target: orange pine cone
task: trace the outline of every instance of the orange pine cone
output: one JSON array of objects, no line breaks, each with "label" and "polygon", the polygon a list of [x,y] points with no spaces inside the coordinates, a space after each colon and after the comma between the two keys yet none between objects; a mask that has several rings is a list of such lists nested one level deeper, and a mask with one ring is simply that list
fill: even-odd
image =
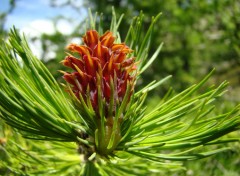
[{"label": "orange pine cone", "polygon": [[[89,90],[90,94],[90,98],[92,106],[98,116],[99,114],[98,97],[99,99],[98,93],[100,93],[102,100],[104,100],[106,105],[105,108],[105,117],[107,117],[110,113],[114,116],[116,109],[112,108],[110,111],[109,107],[110,99],[113,98],[114,102],[113,108],[114,106],[115,108],[117,103],[121,103],[125,95],[128,83],[131,87],[131,92],[129,98],[133,92],[136,74],[136,64],[133,57],[128,58],[127,55],[133,51],[127,46],[123,43],[118,44],[114,44],[115,38],[112,33],[108,31],[100,37],[98,32],[94,30],[89,30],[83,38],[84,45],[71,44],[67,47],[72,53],[77,53],[81,56],[79,58],[69,55],[62,61],[63,65],[71,68],[75,71],[71,73],[64,72],[63,78],[72,86],[70,87],[77,98],[80,98],[80,94],[86,102]],[[111,89],[111,84],[114,85],[114,89]],[[100,89],[98,88],[100,85]]]}]

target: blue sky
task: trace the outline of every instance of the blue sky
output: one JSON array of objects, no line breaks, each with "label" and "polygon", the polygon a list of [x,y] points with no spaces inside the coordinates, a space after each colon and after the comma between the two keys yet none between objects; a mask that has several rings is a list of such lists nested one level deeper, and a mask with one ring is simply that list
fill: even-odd
[{"label": "blue sky", "polygon": [[[10,29],[13,25],[27,36],[27,38],[35,37],[39,37],[41,33],[51,34],[55,32],[56,29],[62,33],[66,34],[70,34],[73,30],[77,24],[78,24],[86,17],[87,13],[85,8],[79,8],[81,9],[80,13],[70,7],[51,7],[49,3],[51,0],[17,0],[16,6],[12,12],[12,13],[8,15],[6,21],[5,25],[5,29]],[[30,47],[37,57],[40,57],[42,50],[40,41],[36,40],[35,42],[29,41]],[[55,28],[51,19],[59,15],[67,17],[72,19],[74,21],[63,20],[59,20]],[[0,12],[6,12],[9,8],[9,4],[8,0],[0,0]],[[56,54],[54,53],[48,53],[48,58],[54,58]],[[82,38],[76,38],[71,42],[79,43]],[[78,6],[82,6],[81,5],[82,0],[76,0]],[[66,0],[58,0],[58,2],[64,1]]]},{"label": "blue sky", "polygon": [[[55,17],[55,16],[62,15],[66,17],[69,17],[77,20],[80,22],[81,19],[86,16],[86,12],[82,9],[81,14],[83,15],[81,15],[74,10],[70,7],[66,7],[62,8],[58,7],[51,7],[49,4],[50,0],[17,0],[16,7],[13,11],[7,18],[5,28],[8,29],[12,26],[14,25],[18,28],[22,28],[27,26],[31,23],[36,20],[48,20]],[[8,0],[0,0],[0,11],[2,12],[6,11],[9,7],[9,5]],[[81,1],[77,1],[80,2],[81,4]]]}]

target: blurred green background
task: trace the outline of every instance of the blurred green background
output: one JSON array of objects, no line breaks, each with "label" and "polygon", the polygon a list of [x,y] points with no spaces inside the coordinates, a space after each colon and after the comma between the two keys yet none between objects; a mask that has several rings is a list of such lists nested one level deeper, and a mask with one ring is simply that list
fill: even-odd
[{"label": "blurred green background", "polygon": [[[124,17],[120,26],[119,30],[123,41],[132,19],[136,15],[143,11],[144,15],[143,35],[151,21],[152,16],[162,12],[160,19],[156,24],[152,38],[152,45],[150,54],[154,52],[159,45],[164,41],[164,45],[158,58],[154,63],[143,75],[138,84],[139,86],[144,85],[154,79],[158,80],[168,75],[173,75],[171,82],[158,89],[150,95],[149,104],[150,109],[171,86],[177,93],[189,86],[197,82],[213,68],[216,68],[216,73],[212,78],[210,84],[218,84],[225,80],[230,82],[229,90],[219,104],[220,109],[215,110],[218,113],[227,110],[240,102],[240,32],[240,0],[234,0],[146,0],[148,1],[139,0],[45,0],[46,3],[53,8],[62,9],[62,13],[59,13],[50,19],[54,28],[54,32],[50,33],[45,32],[36,36],[30,35],[29,40],[33,46],[37,44],[39,50],[41,50],[40,58],[45,63],[57,80],[63,82],[61,75],[58,71],[64,69],[59,62],[65,58],[65,48],[70,41],[79,41],[85,30],[84,19],[86,16],[86,9],[91,8],[93,12],[103,13],[103,24],[106,30],[109,28],[112,12],[112,6],[114,7],[118,18],[123,13]],[[213,157],[198,161],[188,162],[185,163],[187,170],[173,174],[176,175],[219,175],[234,176],[240,175],[240,148],[239,144],[229,144],[234,150],[219,154]],[[0,34],[1,38],[5,38],[8,30],[6,23],[11,23],[11,18],[8,18],[18,7],[19,2],[24,3],[29,3],[28,1],[20,0],[9,0],[7,9],[0,14]],[[71,32],[65,33],[61,31],[58,27],[59,22],[64,20],[74,25],[66,26],[71,28]],[[65,16],[69,11],[63,10],[67,7],[70,10],[75,11],[78,16]],[[232,136],[239,137],[239,133],[233,133]]]}]

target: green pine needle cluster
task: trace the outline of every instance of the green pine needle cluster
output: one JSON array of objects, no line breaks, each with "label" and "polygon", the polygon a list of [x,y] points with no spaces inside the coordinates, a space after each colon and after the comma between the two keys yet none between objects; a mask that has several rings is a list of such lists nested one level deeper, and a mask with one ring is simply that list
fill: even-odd
[{"label": "green pine needle cluster", "polygon": [[[77,107],[76,103],[63,90],[43,64],[30,50],[25,38],[19,34],[14,27],[9,34],[9,40],[1,43],[0,54],[0,124],[3,129],[1,136],[0,151],[1,156],[0,173],[6,175],[10,174],[23,175],[116,175],[157,175],[165,170],[175,170],[181,168],[181,161],[198,159],[210,156],[230,148],[218,148],[214,150],[208,146],[240,140],[236,138],[219,138],[240,128],[240,105],[230,111],[222,114],[214,114],[214,101],[220,97],[226,90],[228,83],[224,82],[218,86],[206,87],[206,83],[214,71],[210,72],[202,81],[175,95],[171,89],[151,111],[146,111],[147,107],[146,100],[148,92],[166,82],[171,76],[166,77],[159,81],[153,81],[142,89],[135,92],[131,97],[128,104],[125,100],[117,110],[117,117],[123,114],[123,118],[120,127],[121,138],[118,144],[113,148],[116,128],[117,124],[113,124],[113,131],[107,147],[115,150],[102,157],[95,148],[99,145],[98,126],[94,126],[94,112],[86,107]],[[132,22],[124,42],[135,51],[132,54],[138,63],[138,79],[157,57],[163,45],[161,44],[153,55],[149,56],[151,37],[154,26],[160,15],[153,18],[147,33],[143,37],[141,32],[144,15],[140,14]],[[101,21],[97,15],[93,17],[90,12],[89,22],[86,29],[97,29],[101,35],[104,31],[101,26]],[[118,21],[114,12],[110,29],[117,38],[118,43],[122,42],[118,29],[123,15]],[[81,108],[88,112],[88,115],[81,113]],[[89,115],[92,119],[85,118]],[[96,21],[100,22],[97,27]]]}]

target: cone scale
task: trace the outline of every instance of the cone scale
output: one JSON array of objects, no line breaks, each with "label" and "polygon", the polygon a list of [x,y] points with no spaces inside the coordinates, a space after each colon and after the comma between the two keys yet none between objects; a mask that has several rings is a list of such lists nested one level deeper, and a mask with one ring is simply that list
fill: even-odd
[{"label": "cone scale", "polygon": [[67,48],[70,52],[74,53],[74,56],[70,54],[62,61],[63,65],[69,67],[74,71],[70,72],[62,72],[64,73],[63,77],[69,85],[68,91],[72,92],[72,95],[79,100],[83,104],[88,105],[82,110],[93,109],[94,113],[94,119],[96,123],[95,136],[95,150],[102,155],[107,155],[111,153],[118,144],[121,137],[120,127],[122,119],[124,116],[124,109],[126,108],[132,94],[133,94],[136,77],[136,64],[134,61],[135,57],[127,57],[132,51],[128,46],[123,43],[115,44],[115,38],[109,30],[101,36],[94,30],[88,30],[83,38],[84,45],[70,44]]}]

